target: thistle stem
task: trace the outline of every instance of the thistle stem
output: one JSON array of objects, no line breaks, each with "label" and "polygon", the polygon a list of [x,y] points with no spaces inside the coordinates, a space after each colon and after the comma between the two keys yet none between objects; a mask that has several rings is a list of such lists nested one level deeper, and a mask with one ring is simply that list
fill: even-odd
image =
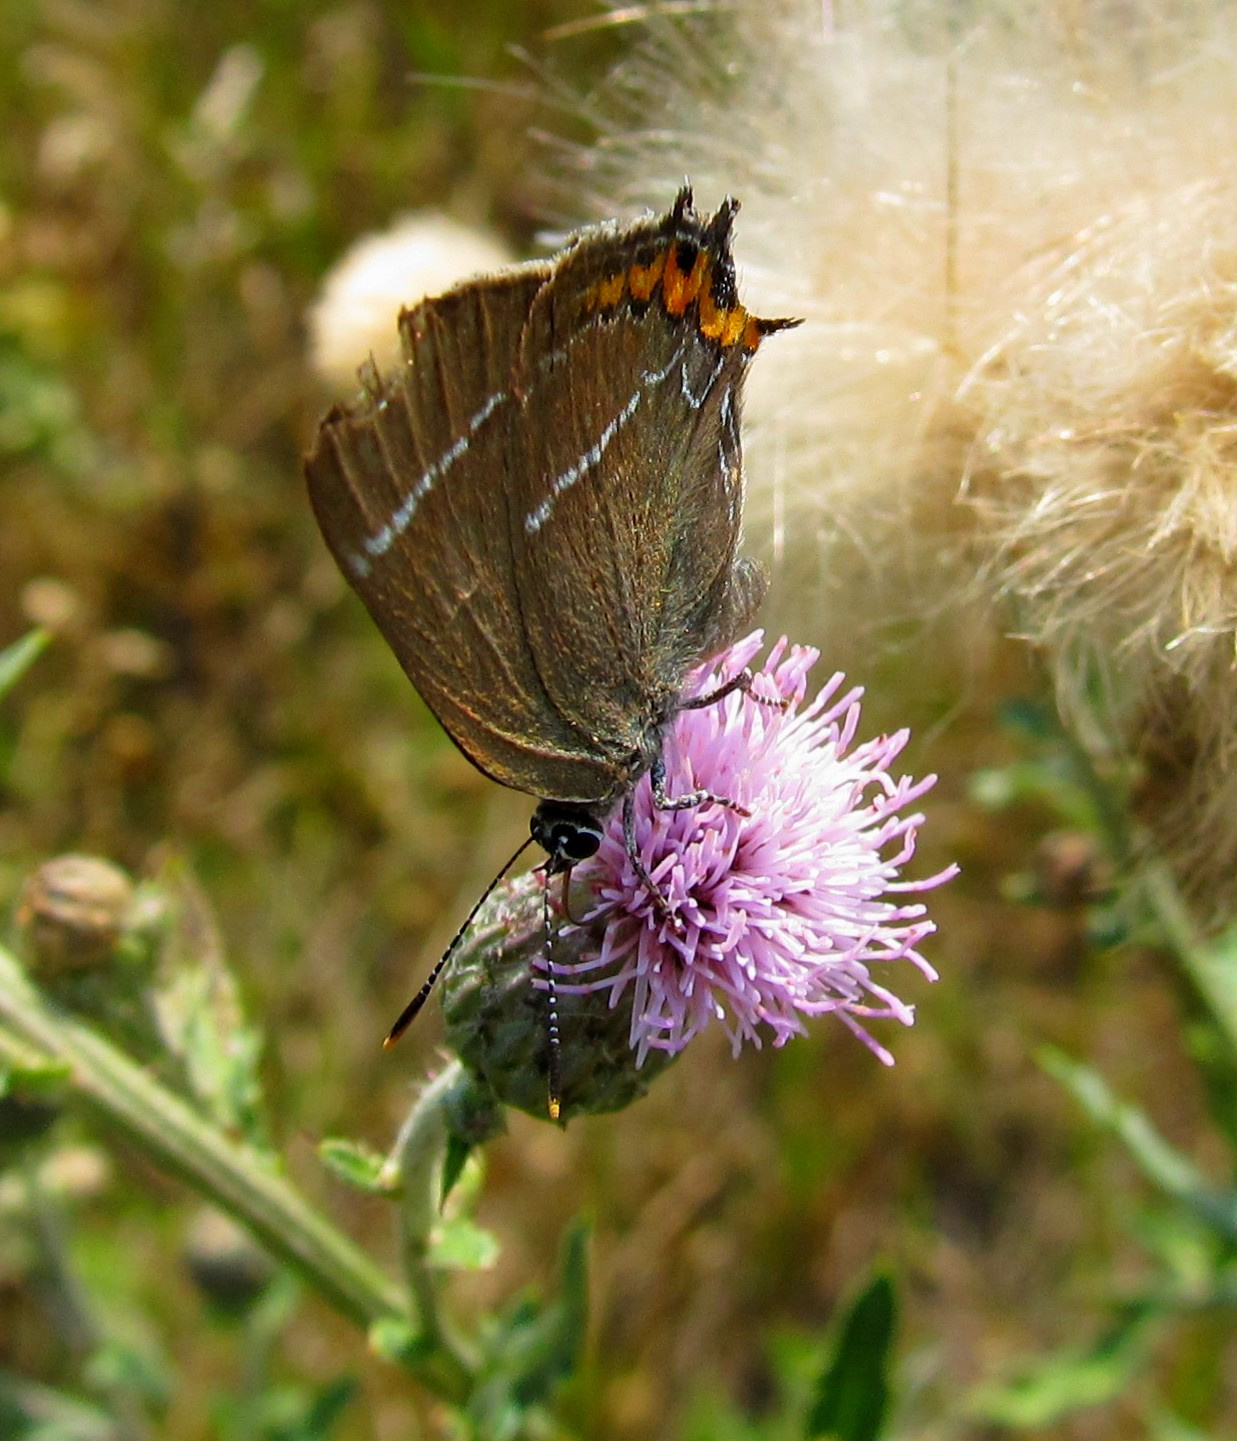
[{"label": "thistle stem", "polygon": [[296,1272],[309,1287],[354,1323],[367,1329],[381,1321],[396,1320],[418,1333],[428,1318],[435,1337],[409,1364],[419,1378],[445,1399],[462,1400],[470,1386],[469,1369],[461,1357],[446,1345],[432,1313],[427,1319],[411,1307],[400,1287],[383,1274],[357,1246],[322,1216],[275,1169],[271,1158],[223,1134],[196,1114],[191,1107],[85,1025],[52,1006],[29,981],[13,954],[0,946],[0,1062],[28,1068],[32,1049],[47,1062],[67,1066],[70,1091],[85,1107],[145,1149],[165,1170],[177,1175],[247,1229],[272,1254]]},{"label": "thistle stem", "polygon": [[418,1311],[422,1339],[433,1345],[446,1343],[457,1352],[460,1344],[457,1339],[448,1343],[437,1300],[437,1288],[427,1259],[431,1228],[438,1211],[438,1190],[447,1140],[447,1131],[443,1109],[444,1102],[461,1080],[464,1068],[455,1060],[422,1089],[396,1137],[390,1160],[401,1181],[400,1231],[402,1260],[408,1287]]}]

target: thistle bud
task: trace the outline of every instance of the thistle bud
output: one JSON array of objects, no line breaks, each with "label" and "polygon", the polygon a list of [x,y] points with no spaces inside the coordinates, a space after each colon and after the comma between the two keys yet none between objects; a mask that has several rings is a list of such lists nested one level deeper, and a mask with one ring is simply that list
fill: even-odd
[{"label": "thistle bud", "polygon": [[135,892],[131,880],[118,866],[94,857],[70,854],[49,860],[28,877],[21,891],[16,914],[17,924],[25,936],[31,968],[46,977],[93,969],[107,962],[115,950],[133,914]]},{"label": "thistle bud", "polygon": [[149,1061],[166,1050],[151,1005],[151,981],[159,960],[166,910],[158,889],[136,887],[123,870],[107,861],[90,856],[66,855],[47,861],[26,879],[18,900],[15,915],[28,974],[57,1002],[76,1014],[100,1024],[135,1055]]},{"label": "thistle bud", "polygon": [[[500,1102],[543,1119],[548,1115],[550,1053],[548,993],[544,979],[546,877],[537,870],[496,886],[444,975],[442,1001],[448,1044],[472,1075],[485,1084]],[[674,1059],[664,1052],[651,1053],[640,1067],[631,1044],[631,989],[612,1007],[604,995],[567,993],[556,987],[562,1118],[621,1110],[644,1095],[653,1079]],[[551,884],[550,955],[555,968],[582,963],[600,952],[601,932],[593,927],[572,925],[562,913],[556,878]],[[581,898],[580,909],[588,909],[588,899]]]}]

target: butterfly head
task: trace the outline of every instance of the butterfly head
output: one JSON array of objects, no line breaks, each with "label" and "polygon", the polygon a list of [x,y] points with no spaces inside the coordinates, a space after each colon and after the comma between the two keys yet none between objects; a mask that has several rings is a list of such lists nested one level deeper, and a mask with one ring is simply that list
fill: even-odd
[{"label": "butterfly head", "polygon": [[530,827],[532,837],[549,855],[545,871],[550,875],[560,874],[596,854],[600,846],[604,830],[602,822],[588,807],[577,803],[542,800],[531,818]]}]

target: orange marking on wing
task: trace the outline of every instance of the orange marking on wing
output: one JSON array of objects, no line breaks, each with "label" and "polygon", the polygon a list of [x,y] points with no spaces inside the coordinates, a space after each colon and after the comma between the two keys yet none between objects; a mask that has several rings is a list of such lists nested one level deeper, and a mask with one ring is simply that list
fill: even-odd
[{"label": "orange marking on wing", "polygon": [[704,251],[698,254],[690,272],[684,272],[679,265],[678,247],[674,246],[670,251],[666,264],[662,284],[665,307],[668,313],[675,316],[682,315],[697,296],[703,282],[708,259]]},{"label": "orange marking on wing", "polygon": [[662,251],[648,266],[632,265],[627,274],[628,286],[633,299],[640,301],[648,301],[661,278],[666,264],[666,254]]},{"label": "orange marking on wing", "polygon": [[672,247],[666,259],[662,280],[663,299],[667,311],[672,315],[681,315],[688,304],[685,293],[687,278],[679,266],[677,247]]},{"label": "orange marking on wing", "polygon": [[724,313],[724,325],[720,338],[721,343],[724,348],[728,348],[739,342],[744,335],[750,318],[747,311],[741,306],[736,306]]},{"label": "orange marking on wing", "polygon": [[760,321],[755,317],[745,316],[746,322],[742,332],[742,342],[745,350],[750,353],[755,352],[761,342],[763,335]]},{"label": "orange marking on wing", "polygon": [[710,267],[710,261],[706,252],[701,251],[696,260],[687,281],[689,292],[689,303],[695,300],[705,285]]},{"label": "orange marking on wing", "polygon": [[597,297],[596,304],[599,309],[606,310],[615,308],[621,300],[624,292],[627,277],[622,271],[598,283],[596,290]]},{"label": "orange marking on wing", "polygon": [[710,271],[699,300],[699,329],[701,334],[710,340],[719,340],[724,331],[727,313],[716,304],[712,290],[712,276]]}]

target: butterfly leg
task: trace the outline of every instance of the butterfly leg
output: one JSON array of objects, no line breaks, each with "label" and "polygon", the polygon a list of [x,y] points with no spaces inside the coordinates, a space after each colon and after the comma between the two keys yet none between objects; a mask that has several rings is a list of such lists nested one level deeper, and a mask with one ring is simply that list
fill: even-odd
[{"label": "butterfly leg", "polygon": [[[635,819],[634,790],[630,790],[624,795],[622,813],[622,825],[626,852],[639,879],[646,888],[653,906],[660,919],[678,930],[682,930],[682,921],[674,915],[664,894],[646,867],[639,853],[635,833]],[[654,768],[654,774],[660,765],[664,777],[664,768],[659,761]]]},{"label": "butterfly leg", "polygon": [[[634,813],[634,790],[624,795],[622,819],[625,848],[633,867],[648,893],[653,906],[661,920],[682,933],[685,924],[672,910],[663,892],[646,867],[639,853],[635,834]],[[665,763],[659,756],[651,768],[650,775],[654,805],[661,810],[684,810],[709,802],[720,804],[746,817],[750,812],[736,802],[703,789],[672,798],[665,791]]]},{"label": "butterfly leg", "polygon": [[772,698],[760,695],[754,688],[754,675],[750,669],[745,668],[730,679],[706,694],[681,702],[680,709],[701,709],[716,703],[738,690],[756,703],[780,710],[788,709],[790,699],[782,697]]},{"label": "butterfly leg", "polygon": [[746,817],[752,813],[738,802],[705,789],[699,789],[671,798],[665,791],[665,762],[660,756],[651,768],[650,777],[654,805],[660,810],[673,811],[689,809],[708,803],[717,804]]},{"label": "butterfly leg", "polygon": [[[650,770],[653,803],[658,810],[674,811],[689,809],[708,803],[720,805],[746,817],[751,813],[737,801],[704,789],[698,789],[676,797],[669,796],[665,790],[666,773],[664,759],[659,755]],[[638,877],[645,887],[660,918],[681,929],[682,923],[672,912],[666,897],[647,869],[638,851],[634,821],[634,790],[624,796],[622,817],[625,848]],[[761,696],[753,690],[754,674],[745,668],[709,693],[682,702],[680,709],[700,709],[716,703],[738,690],[760,704],[784,710],[790,702],[780,697],[773,699]]]}]

